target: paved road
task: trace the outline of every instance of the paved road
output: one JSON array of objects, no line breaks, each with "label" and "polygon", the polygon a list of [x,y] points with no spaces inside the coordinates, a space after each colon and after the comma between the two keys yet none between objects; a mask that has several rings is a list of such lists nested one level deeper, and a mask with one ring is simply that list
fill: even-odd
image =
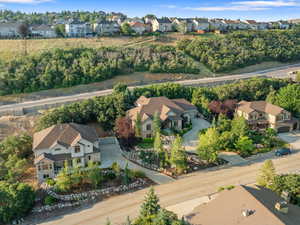
[{"label": "paved road", "polygon": [[[250,162],[241,165],[231,166],[225,166],[218,168],[209,169],[186,176],[172,183],[155,186],[155,190],[159,196],[163,207],[174,208],[178,204],[194,200],[215,192],[220,186],[228,185],[247,184],[255,182],[258,171],[266,157],[262,157],[258,158],[255,158]],[[87,209],[75,212],[71,214],[56,218],[53,218],[49,221],[40,224],[47,225],[100,225],[105,224],[107,218],[110,218],[113,224],[122,224],[128,215],[133,218],[138,214],[140,205],[144,198],[145,193],[149,190],[145,189],[136,192],[113,197],[98,203]],[[299,171],[300,165],[300,153],[299,151],[289,156],[280,158],[274,158],[274,163],[278,173],[283,173]]]},{"label": "paved road", "polygon": [[[279,67],[272,69],[265,70],[252,73],[248,73],[237,75],[221,76],[223,77],[206,78],[194,80],[175,81],[174,83],[178,83],[184,85],[194,85],[206,83],[211,83],[225,81],[244,79],[253,77],[258,76],[266,76],[270,77],[283,78],[289,76],[286,74],[290,71],[300,70],[300,64],[296,64],[294,65]],[[0,114],[4,112],[22,109],[23,108],[29,108],[38,106],[49,105],[60,104],[70,102],[77,101],[90,98],[97,96],[102,96],[107,95],[112,93],[112,88],[107,90],[99,91],[73,95],[69,96],[56,97],[52,98],[48,98],[40,100],[26,102],[0,106]],[[132,89],[138,86],[135,86],[130,88]]]}]

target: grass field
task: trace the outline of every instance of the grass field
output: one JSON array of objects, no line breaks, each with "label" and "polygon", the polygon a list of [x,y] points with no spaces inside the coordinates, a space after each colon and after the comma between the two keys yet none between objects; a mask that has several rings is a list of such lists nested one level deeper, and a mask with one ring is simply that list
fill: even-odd
[{"label": "grass field", "polygon": [[[127,47],[131,47],[140,46],[148,44],[152,44],[175,45],[176,41],[180,40],[184,38],[193,38],[193,35],[183,35],[179,33],[170,33],[154,39],[152,36],[130,37],[111,37],[89,38],[74,38],[40,39],[32,39],[26,40],[27,50],[28,54],[32,54],[45,51],[56,48],[67,49],[82,47],[99,48],[105,46]],[[25,45],[25,40],[0,40],[0,59],[9,60],[16,57],[22,57],[24,53]]]}]

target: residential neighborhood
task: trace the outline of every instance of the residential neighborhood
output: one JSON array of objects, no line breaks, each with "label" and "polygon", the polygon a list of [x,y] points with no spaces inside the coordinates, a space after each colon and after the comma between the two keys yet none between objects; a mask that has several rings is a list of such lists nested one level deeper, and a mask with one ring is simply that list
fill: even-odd
[{"label": "residential neighborhood", "polygon": [[256,225],[300,225],[300,21],[298,17],[299,5],[297,0],[267,1],[186,1],[175,0],[167,4],[150,0],[146,2],[117,0],[113,2],[57,0],[0,1],[0,225]]},{"label": "residential neighborhood", "polygon": [[[195,33],[202,34],[208,32],[226,32],[238,30],[264,30],[279,29],[286,30],[291,28],[295,25],[296,21],[284,21],[260,22],[253,20],[234,20],[218,18],[194,18],[166,17],[158,18],[155,16],[128,18],[125,14],[108,15],[103,12],[99,12],[100,20],[91,23],[71,18],[67,20],[62,19],[53,21],[53,23],[41,24],[29,24],[32,37],[37,38],[55,38],[62,35],[57,30],[57,25],[63,25],[64,29],[65,37],[80,38],[86,37],[101,36],[122,35],[121,26],[128,23],[136,35],[141,35],[154,32],[159,32],[164,33],[168,32]],[[24,22],[15,23],[8,20],[4,22],[0,20],[0,38],[17,38],[21,36],[18,31],[18,27]]]}]

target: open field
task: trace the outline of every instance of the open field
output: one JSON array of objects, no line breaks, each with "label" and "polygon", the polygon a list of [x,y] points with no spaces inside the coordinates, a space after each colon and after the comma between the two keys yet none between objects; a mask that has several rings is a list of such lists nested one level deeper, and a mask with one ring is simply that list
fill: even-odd
[{"label": "open field", "polygon": [[[68,49],[82,47],[99,48],[104,46],[127,47],[131,47],[148,44],[162,44],[175,45],[177,41],[186,38],[192,38],[196,36],[190,35],[185,35],[178,33],[170,33],[154,39],[152,36],[130,37],[123,37],[119,36],[113,37],[86,38],[68,38],[46,39],[31,39],[26,41],[27,48],[27,52],[31,54],[57,48]],[[0,59],[9,59],[20,56],[24,53],[25,40],[0,40]]]}]

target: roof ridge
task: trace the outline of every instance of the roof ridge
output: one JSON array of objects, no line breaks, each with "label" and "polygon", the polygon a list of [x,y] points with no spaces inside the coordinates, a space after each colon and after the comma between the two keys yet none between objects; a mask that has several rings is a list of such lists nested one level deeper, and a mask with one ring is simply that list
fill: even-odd
[{"label": "roof ridge", "polygon": [[[251,197],[252,198],[260,205],[270,214],[275,218],[281,222],[283,223],[283,221],[270,210],[269,209],[268,207],[267,207],[257,198],[249,191],[246,188],[246,186],[242,185],[239,186],[243,189],[241,190],[243,190],[247,192]],[[256,188],[257,190],[258,186],[254,185],[256,186],[252,188]]]}]

